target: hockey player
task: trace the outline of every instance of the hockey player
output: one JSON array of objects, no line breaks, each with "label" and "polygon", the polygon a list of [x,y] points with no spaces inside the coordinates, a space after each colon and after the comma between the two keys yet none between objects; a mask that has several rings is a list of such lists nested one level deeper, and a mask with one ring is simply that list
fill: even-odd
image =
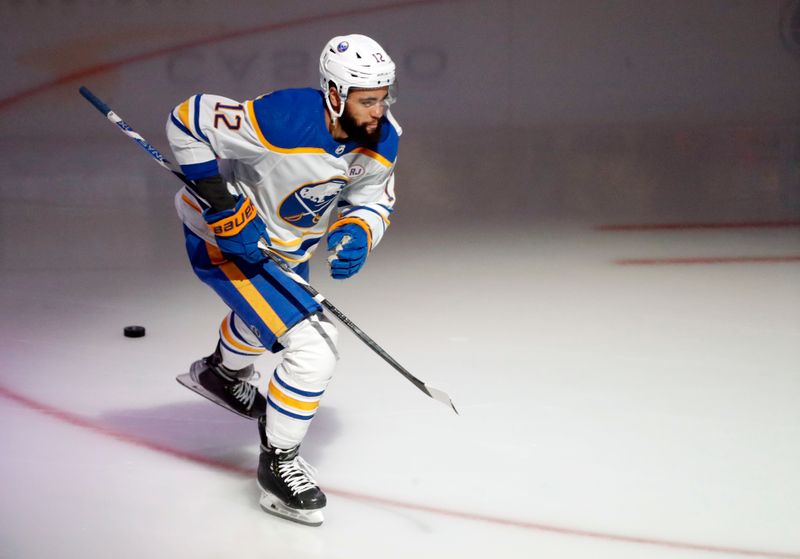
[{"label": "hockey player", "polygon": [[[331,378],[337,358],[337,332],[316,301],[261,253],[266,249],[288,262],[299,275],[308,278],[308,261],[326,233],[331,275],[345,280],[359,271],[386,231],[394,201],[394,170],[400,129],[387,109],[394,100],[395,65],[379,43],[361,34],[334,37],[325,45],[320,58],[320,90],[311,89],[283,89],[243,103],[215,95],[197,94],[175,107],[167,121],[167,137],[183,172],[196,186],[178,192],[175,205],[183,222],[188,254],[195,273],[220,296],[231,310],[221,322],[217,347],[211,355],[194,363],[182,382],[202,395],[243,416],[259,420],[261,446],[257,481],[262,490],[261,505],[266,511],[307,524],[320,525],[326,499],[297,452]],[[283,353],[262,395],[249,381],[254,378],[254,361],[266,351]]]}]

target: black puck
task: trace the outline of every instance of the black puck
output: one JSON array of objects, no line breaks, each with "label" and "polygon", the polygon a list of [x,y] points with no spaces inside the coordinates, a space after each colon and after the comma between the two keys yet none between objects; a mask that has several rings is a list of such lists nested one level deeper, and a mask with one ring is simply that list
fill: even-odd
[{"label": "black puck", "polygon": [[123,331],[125,337],[134,338],[139,338],[145,336],[145,328],[142,326],[138,326],[135,325],[131,326],[126,326]]}]

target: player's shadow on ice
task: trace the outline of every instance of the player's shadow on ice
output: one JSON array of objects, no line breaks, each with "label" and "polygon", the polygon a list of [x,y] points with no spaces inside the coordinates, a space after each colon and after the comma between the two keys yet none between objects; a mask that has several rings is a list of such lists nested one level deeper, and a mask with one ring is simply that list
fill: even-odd
[{"label": "player's shadow on ice", "polygon": [[[210,402],[202,400],[195,402],[185,402],[147,408],[117,410],[105,413],[98,418],[103,427],[132,441],[141,441],[154,450],[163,449],[164,453],[190,460],[194,457],[207,464],[221,464],[234,471],[255,471],[258,462],[259,440],[257,422],[240,417]],[[301,453],[311,463],[319,463],[323,458],[326,446],[335,440],[339,433],[341,425],[335,409],[321,407],[317,413],[302,446]]]}]

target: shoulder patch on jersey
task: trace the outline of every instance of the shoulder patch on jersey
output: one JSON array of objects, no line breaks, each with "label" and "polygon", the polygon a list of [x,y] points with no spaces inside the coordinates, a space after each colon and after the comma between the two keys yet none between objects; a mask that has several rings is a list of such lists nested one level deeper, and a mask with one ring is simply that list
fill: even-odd
[{"label": "shoulder patch on jersey", "polygon": [[265,95],[251,102],[252,112],[251,117],[261,140],[267,148],[276,151],[291,153],[313,152],[327,152],[333,154],[339,145],[329,134],[325,125],[323,99],[320,91],[309,88],[281,90]]}]

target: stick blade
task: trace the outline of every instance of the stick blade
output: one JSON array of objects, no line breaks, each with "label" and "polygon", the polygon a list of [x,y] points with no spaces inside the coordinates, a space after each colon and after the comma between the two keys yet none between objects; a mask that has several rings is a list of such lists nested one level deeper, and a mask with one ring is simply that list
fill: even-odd
[{"label": "stick blade", "polygon": [[445,392],[435,388],[425,385],[425,387],[430,397],[444,404],[449,407],[458,415],[460,415],[453,403],[451,399]]}]

